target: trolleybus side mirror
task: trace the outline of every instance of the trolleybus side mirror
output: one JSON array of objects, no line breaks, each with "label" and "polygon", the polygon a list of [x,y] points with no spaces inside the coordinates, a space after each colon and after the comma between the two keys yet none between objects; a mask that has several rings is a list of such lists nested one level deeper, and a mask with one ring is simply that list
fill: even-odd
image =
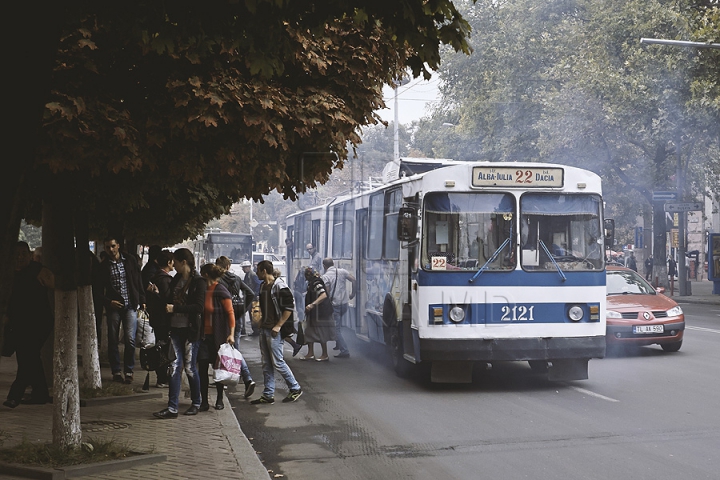
[{"label": "trolleybus side mirror", "polygon": [[397,226],[397,236],[400,241],[412,241],[416,239],[417,233],[417,212],[415,208],[411,207],[401,207],[399,211],[399,218]]},{"label": "trolleybus side mirror", "polygon": [[604,229],[605,233],[604,238],[605,244],[605,248],[612,248],[614,244],[615,228],[615,224],[614,219],[604,219]]}]

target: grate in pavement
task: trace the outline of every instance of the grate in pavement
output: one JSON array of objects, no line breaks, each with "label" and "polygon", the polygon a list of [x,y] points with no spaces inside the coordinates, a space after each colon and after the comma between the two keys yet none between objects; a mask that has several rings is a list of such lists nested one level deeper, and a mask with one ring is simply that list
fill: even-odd
[{"label": "grate in pavement", "polygon": [[121,422],[117,422],[97,420],[98,421],[85,421],[81,422],[81,427],[84,432],[93,432],[124,429],[130,427],[130,424]]}]

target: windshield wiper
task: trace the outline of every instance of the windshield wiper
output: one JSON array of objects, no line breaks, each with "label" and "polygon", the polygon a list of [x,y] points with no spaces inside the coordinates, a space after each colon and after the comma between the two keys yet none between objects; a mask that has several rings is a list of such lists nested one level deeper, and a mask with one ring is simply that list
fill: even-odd
[{"label": "windshield wiper", "polygon": [[477,277],[481,275],[487,268],[489,264],[495,260],[499,254],[510,241],[512,237],[508,237],[501,245],[484,264],[469,281],[469,283],[473,283]]},{"label": "windshield wiper", "polygon": [[567,280],[565,275],[560,267],[542,240],[539,241],[539,242],[541,246],[550,259],[557,270],[562,279],[563,283]]}]

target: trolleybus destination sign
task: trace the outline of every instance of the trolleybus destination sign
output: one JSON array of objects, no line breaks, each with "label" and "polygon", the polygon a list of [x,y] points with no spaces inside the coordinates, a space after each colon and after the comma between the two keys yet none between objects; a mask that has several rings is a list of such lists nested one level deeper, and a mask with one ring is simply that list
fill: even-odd
[{"label": "trolleybus destination sign", "polygon": [[564,172],[562,168],[529,168],[526,166],[522,168],[518,167],[496,167],[477,166],[473,168],[472,187],[479,187],[497,186],[508,187],[538,188],[545,187],[563,187],[564,176]]}]

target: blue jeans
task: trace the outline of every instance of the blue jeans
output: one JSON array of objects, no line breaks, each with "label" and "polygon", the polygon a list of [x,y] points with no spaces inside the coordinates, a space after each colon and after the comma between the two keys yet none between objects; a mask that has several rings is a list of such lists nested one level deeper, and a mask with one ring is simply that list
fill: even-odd
[{"label": "blue jeans", "polygon": [[200,386],[200,380],[197,368],[197,357],[200,341],[188,341],[188,329],[176,329],[171,331],[170,337],[176,358],[172,362],[171,367],[168,406],[168,410],[177,414],[181,388],[182,372],[185,370],[190,388],[192,405],[199,407],[202,401]]},{"label": "blue jeans", "polygon": [[[127,374],[133,374],[135,359],[135,339],[137,328],[137,314],[136,310],[128,309],[123,308],[119,310],[108,308],[106,313],[108,328],[108,354],[112,375],[119,374],[123,371]],[[124,368],[121,368],[119,352],[119,331],[121,322],[122,322],[124,333]]]},{"label": "blue jeans", "polygon": [[275,386],[275,369],[279,372],[285,381],[288,387],[292,392],[301,388],[283,357],[283,340],[279,334],[273,338],[271,329],[261,328],[259,341],[262,359],[262,363],[264,382],[263,396],[267,398],[274,398]]},{"label": "blue jeans", "polygon": [[333,314],[335,322],[336,330],[336,346],[340,349],[340,353],[349,353],[347,345],[342,335],[342,319],[345,314],[348,310],[349,304],[342,304],[340,305],[333,305]]},{"label": "blue jeans", "polygon": [[[241,367],[241,377],[244,383],[247,383],[253,380],[248,367],[246,360],[243,355],[243,361]],[[234,346],[240,352],[239,345],[239,341],[238,343],[239,338],[236,332],[236,339]]]}]

